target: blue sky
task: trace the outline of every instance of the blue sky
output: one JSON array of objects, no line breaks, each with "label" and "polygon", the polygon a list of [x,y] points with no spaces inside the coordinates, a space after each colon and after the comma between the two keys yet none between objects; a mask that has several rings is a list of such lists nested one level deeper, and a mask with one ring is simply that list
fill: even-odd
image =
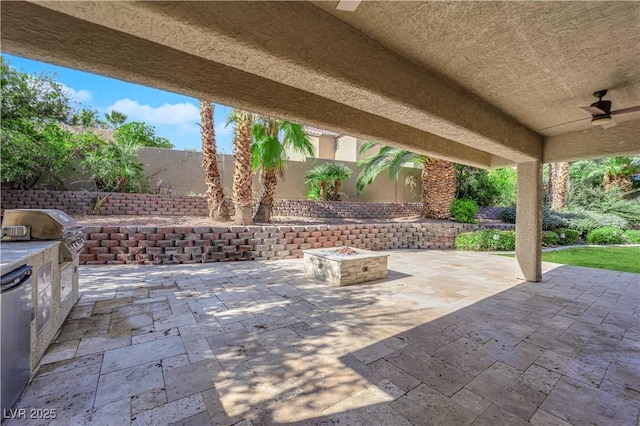
[{"label": "blue sky", "polygon": [[[46,73],[52,75],[61,84],[67,87],[72,99],[82,106],[98,111],[103,119],[105,113],[115,109],[127,115],[129,121],[143,121],[155,127],[157,135],[168,138],[177,149],[192,149],[201,150],[199,108],[197,99],[97,75],[57,66],[12,55],[3,55],[11,66],[22,72],[32,74]],[[225,122],[232,108],[216,104],[214,116],[218,152],[230,154],[232,150],[233,126],[225,127]]]}]

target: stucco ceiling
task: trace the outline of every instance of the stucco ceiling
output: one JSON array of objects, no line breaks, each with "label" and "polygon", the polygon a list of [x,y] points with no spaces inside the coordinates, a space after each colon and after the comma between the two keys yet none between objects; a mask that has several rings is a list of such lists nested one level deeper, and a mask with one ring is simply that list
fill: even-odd
[{"label": "stucco ceiling", "polygon": [[300,122],[307,125],[364,138],[479,167],[493,167],[536,160],[556,161],[640,152],[640,112],[616,117],[619,126],[605,130],[590,125],[590,115],[579,108],[595,101],[591,92],[606,88],[614,110],[640,104],[640,2],[362,2],[354,12],[336,11],[336,2],[81,2],[56,1],[52,2],[2,2],[2,47],[4,51],[207,99]]},{"label": "stucco ceiling", "polygon": [[[314,4],[403,56],[452,80],[500,109],[528,127],[544,135],[555,135],[590,127],[590,115],[578,107],[589,105],[597,99],[591,95],[595,90],[610,89],[606,99],[613,101],[613,110],[640,105],[640,2],[553,2],[531,1],[501,2],[383,2],[363,1],[354,13],[336,10],[336,2],[319,1]],[[640,113],[616,116],[617,122],[640,118]]]}]

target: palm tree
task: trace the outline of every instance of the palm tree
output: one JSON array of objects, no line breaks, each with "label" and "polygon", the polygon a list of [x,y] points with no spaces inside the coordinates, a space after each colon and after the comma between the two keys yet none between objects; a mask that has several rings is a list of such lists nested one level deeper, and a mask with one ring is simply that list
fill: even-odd
[{"label": "palm tree", "polygon": [[421,175],[422,179],[422,191],[423,195],[424,211],[423,215],[428,218],[439,219],[449,219],[451,206],[455,199],[456,187],[456,182],[455,163],[440,159],[426,157]]},{"label": "palm tree", "polygon": [[[378,153],[359,161],[358,166],[365,166],[359,175],[356,185],[356,193],[361,193],[366,186],[372,183],[383,170],[388,169],[392,179],[397,180],[403,164],[410,162],[422,164],[422,182],[423,216],[428,218],[439,219],[448,219],[450,215],[450,208],[455,198],[456,184],[455,163],[415,154],[411,152],[387,146],[383,146]],[[362,145],[360,152],[364,153],[376,144],[369,142]]]},{"label": "palm tree", "polygon": [[230,221],[230,216],[225,201],[224,190],[222,184],[218,167],[215,136],[213,121],[214,106],[212,102],[208,101],[200,100],[201,133],[202,147],[202,165],[205,171],[205,181],[208,188],[205,194],[207,198],[209,210],[209,216],[216,221]]},{"label": "palm tree", "polygon": [[251,127],[254,118],[254,114],[238,109],[234,109],[228,119],[227,125],[233,122],[235,123],[235,134],[233,142],[234,148],[234,167],[233,190],[233,199],[235,207],[235,212],[234,223],[240,225],[248,225],[253,223],[252,213],[252,167],[251,144],[252,140]]},{"label": "palm tree", "polygon": [[549,169],[548,192],[551,204],[551,208],[555,210],[559,210],[565,207],[566,194],[569,180],[569,162],[561,162],[559,163],[555,163],[549,164]]},{"label": "palm tree", "polygon": [[[264,116],[260,116],[254,123],[252,127],[253,141],[251,148],[252,164],[255,170],[261,170],[261,178],[263,185],[263,193],[253,220],[259,223],[270,222],[278,179],[278,177],[284,178],[284,169],[287,149],[311,157],[315,156],[314,148],[301,125]],[[282,134],[282,141],[279,140]]]},{"label": "palm tree", "polygon": [[342,164],[326,163],[315,167],[305,174],[306,182],[312,185],[311,193],[313,194],[313,198],[317,198],[321,201],[339,201],[340,197],[339,192],[341,188],[342,182],[349,178],[352,174],[352,170]]},{"label": "palm tree", "polygon": [[640,173],[640,164],[632,157],[612,157],[601,161],[597,170],[592,173],[602,175],[602,184],[605,190],[608,191],[614,188],[620,189],[623,193],[627,193],[632,190],[633,186],[632,176]]},{"label": "palm tree", "polygon": [[144,174],[144,165],[138,161],[137,153],[141,147],[140,143],[126,139],[122,139],[101,144],[86,153],[81,165],[91,172],[96,185],[97,190],[108,192],[143,192],[146,188],[146,180]]}]

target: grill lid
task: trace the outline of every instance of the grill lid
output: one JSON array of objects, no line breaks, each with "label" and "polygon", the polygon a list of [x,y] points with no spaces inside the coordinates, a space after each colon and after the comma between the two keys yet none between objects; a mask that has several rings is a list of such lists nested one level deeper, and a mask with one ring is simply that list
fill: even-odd
[{"label": "grill lid", "polygon": [[[78,225],[74,219],[61,210],[49,209],[17,209],[5,211],[2,223],[2,228],[13,226],[25,226],[30,228],[30,236],[32,240],[59,240],[76,238],[82,234],[83,227]],[[15,239],[10,234],[2,238],[9,241]]]}]

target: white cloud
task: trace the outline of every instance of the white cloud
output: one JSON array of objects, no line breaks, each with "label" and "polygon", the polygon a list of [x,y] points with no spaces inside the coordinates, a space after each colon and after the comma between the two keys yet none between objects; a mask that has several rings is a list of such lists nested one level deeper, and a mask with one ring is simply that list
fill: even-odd
[{"label": "white cloud", "polygon": [[215,134],[219,136],[228,136],[233,135],[234,131],[234,127],[233,124],[226,126],[226,122],[220,122],[215,125]]},{"label": "white cloud", "polygon": [[63,91],[67,93],[72,100],[82,103],[89,102],[91,99],[91,92],[87,90],[76,90],[72,88],[61,83],[57,83],[62,87]]},{"label": "white cloud", "polygon": [[189,134],[200,134],[200,128],[199,123],[194,123],[188,122],[190,123],[183,123],[179,125],[178,124],[177,130],[182,133]]},{"label": "white cloud", "polygon": [[199,110],[194,104],[188,103],[167,104],[157,107],[153,107],[149,105],[142,105],[137,101],[126,98],[117,101],[112,105],[107,108],[108,113],[114,110],[124,113],[129,119],[134,121],[138,120],[153,124],[172,125],[191,123],[200,121]]}]

